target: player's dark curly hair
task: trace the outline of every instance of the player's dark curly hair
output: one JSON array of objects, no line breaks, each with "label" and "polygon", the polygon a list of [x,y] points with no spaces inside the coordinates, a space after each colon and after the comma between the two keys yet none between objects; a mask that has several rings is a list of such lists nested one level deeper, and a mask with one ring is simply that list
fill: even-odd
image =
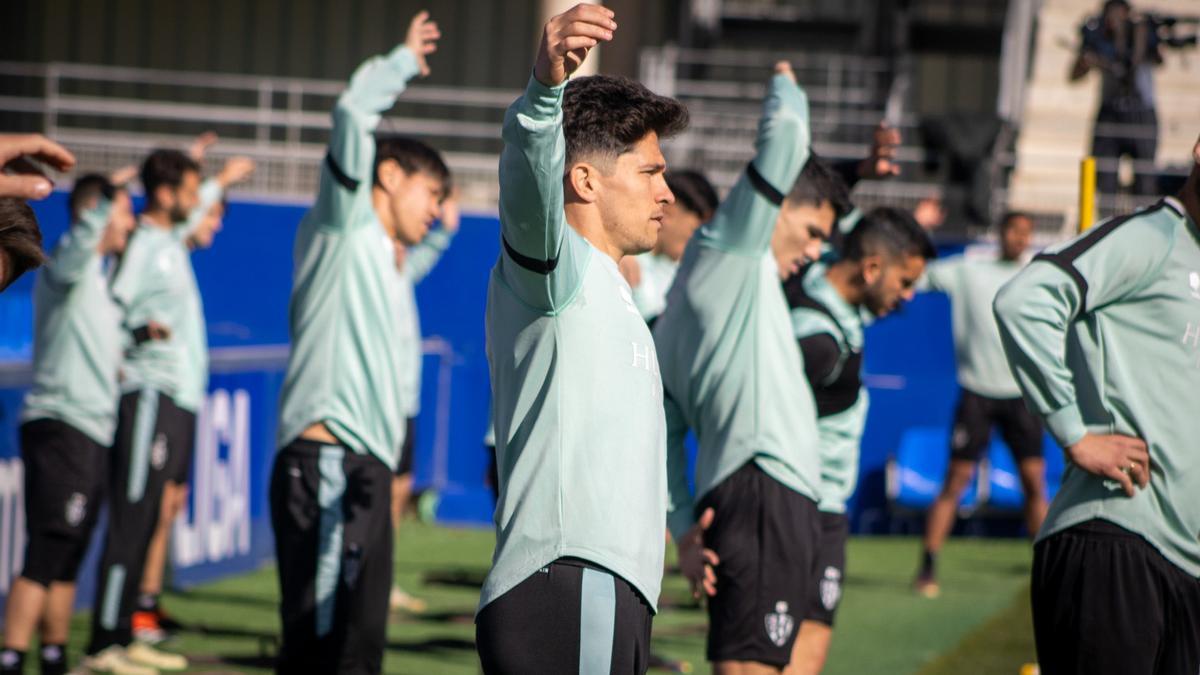
[{"label": "player's dark curly hair", "polygon": [[676,204],[693,213],[703,222],[710,219],[718,206],[719,199],[716,191],[704,175],[696,170],[672,170],[666,173],[666,179],[668,186],[676,198]]},{"label": "player's dark curly hair", "polygon": [[853,208],[846,183],[832,166],[814,151],[812,151],[794,185],[787,195],[785,200],[798,204],[806,203],[817,206],[827,201],[835,211],[835,217],[839,219],[849,213]]},{"label": "player's dark curly hair", "polygon": [[651,132],[656,132],[660,139],[672,137],[682,132],[688,125],[688,111],[681,103],[671,98],[654,94],[641,84],[627,78],[599,75],[572,79],[565,88],[563,103],[563,126],[566,143],[566,161],[568,166],[582,158],[590,156],[612,159],[630,150],[632,146]]},{"label": "player's dark curly hair", "polygon": [[27,271],[45,263],[46,257],[42,249],[42,236],[34,211],[25,201],[15,198],[0,198],[0,246],[8,255],[8,279],[0,278],[0,291]]},{"label": "player's dark curly hair", "polygon": [[379,134],[376,138],[373,184],[379,185],[378,167],[386,160],[393,160],[408,174],[420,172],[425,173],[441,182],[444,191],[448,191],[451,183],[451,173],[440,153],[430,145],[414,138],[393,134]]},{"label": "player's dark curly hair", "polygon": [[145,160],[141,169],[140,176],[147,202],[147,208],[154,202],[157,188],[164,185],[174,189],[179,188],[183,183],[185,175],[190,172],[200,173],[200,166],[194,159],[180,151],[172,149],[156,149]]}]

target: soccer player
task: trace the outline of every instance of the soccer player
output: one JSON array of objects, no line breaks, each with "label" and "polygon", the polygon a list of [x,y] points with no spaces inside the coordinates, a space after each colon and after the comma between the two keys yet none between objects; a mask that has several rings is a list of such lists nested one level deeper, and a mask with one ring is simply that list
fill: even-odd
[{"label": "soccer player", "polygon": [[[134,638],[152,644],[163,641],[167,636],[166,629],[178,626],[161,608],[160,603],[170,530],[187,500],[187,487],[194,451],[195,408],[186,408],[187,404],[199,407],[207,392],[206,325],[201,311],[198,317],[200,322],[190,339],[204,341],[200,350],[206,358],[186,361],[184,366],[191,371],[187,379],[194,387],[193,391],[184,396],[187,424],[193,431],[174,453],[170,453],[166,479],[160,504],[159,517],[148,548],[134,613],[131,619]],[[176,224],[172,232],[176,240],[181,240],[188,252],[208,248],[221,227],[225,209],[224,194],[229,187],[248,178],[255,168],[254,162],[246,157],[234,157],[228,160],[216,176],[203,182],[198,189],[198,204],[191,211],[185,221]],[[187,290],[196,296],[190,300],[198,306],[202,306],[198,288],[193,283]],[[192,151],[189,156],[199,164],[203,158],[203,152]],[[216,142],[216,134],[208,134],[204,147]],[[185,259],[191,264],[189,255]]]},{"label": "soccer player", "polygon": [[440,155],[426,144],[406,139],[373,137],[381,118],[414,76],[430,73],[425,58],[435,50],[440,33],[425,11],[411,20],[405,41],[386,55],[370,58],[357,69],[333,109],[333,125],[316,201],[300,223],[294,247],[295,271],[290,310],[291,352],[280,402],[279,449],[271,473],[270,502],[280,586],[283,641],[277,664],[279,673],[376,673],[381,671],[392,573],[391,484],[404,438],[402,366],[405,328],[398,313],[394,240],[413,246],[423,238],[436,217],[450,175]]},{"label": "soccer player", "polygon": [[611,9],[582,3],[546,23],[531,80],[505,116],[500,173],[501,255],[491,273],[486,320],[500,489],[496,513],[497,541],[492,567],[483,586],[476,621],[476,643],[485,673],[646,672],[652,618],[660,591],[665,543],[665,437],[661,385],[653,340],[617,267],[621,257],[653,248],[665,209],[674,200],[664,178],[665,162],[659,143],[687,126],[686,108],[629,80],[598,75],[567,82],[592,47],[610,40],[617,25]]},{"label": "soccer player", "polygon": [[1032,576],[1033,623],[1039,662],[1043,674],[1197,673],[1200,669],[1200,455],[1196,450],[1200,421],[1194,402],[1200,379],[1200,139],[1193,148],[1194,166],[1181,192],[1146,210],[1105,222],[1074,239],[1041,254],[1000,291],[994,305],[1004,349],[1025,397],[1064,449],[1068,460],[1062,483],[1035,543]]},{"label": "soccer player", "polygon": [[788,280],[786,287],[794,332],[803,358],[805,375],[816,401],[821,479],[819,508],[820,538],[809,599],[786,673],[793,675],[819,673],[824,668],[845,575],[846,545],[849,529],[845,506],[857,484],[860,446],[868,408],[867,391],[861,380],[866,319],[886,316],[911,299],[928,261],[937,255],[927,234],[906,212],[881,207],[863,217],[845,239],[840,259],[827,267],[819,263]]},{"label": "soccer player", "polygon": [[34,383],[25,400],[20,431],[25,483],[27,541],[23,571],[14,582],[7,601],[3,649],[0,653],[0,673],[20,673],[35,630],[40,628],[42,674],[66,673],[66,648],[79,568],[99,512],[116,420],[117,378],[123,347],[120,313],[108,294],[108,270],[112,257],[120,254],[135,223],[123,176],[115,186],[108,177],[92,174],[77,179],[69,200],[72,223],[34,284]]},{"label": "soccer player", "polygon": [[[817,257],[847,199],[841,179],[811,154],[807,98],[787,63],[780,62],[770,82],[756,144],[757,154],[711,220],[697,231],[685,253],[665,310],[655,325],[654,336],[661,362],[668,433],[669,527],[679,549],[681,569],[694,588],[708,595],[709,627],[707,653],[716,673],[776,672],[788,664],[799,621],[808,603],[819,532],[817,504],[820,480],[815,407],[792,331],[781,281]],[[688,492],[683,437],[690,426],[699,438],[695,500]]]},{"label": "soccer player", "polygon": [[666,182],[677,200],[665,208],[662,228],[657,242],[651,251],[637,256],[628,256],[621,261],[620,268],[633,290],[633,299],[643,317],[651,327],[666,306],[666,296],[674,278],[688,241],[699,226],[710,219],[719,201],[716,191],[701,172],[685,170],[668,172]]},{"label": "soccer player", "polygon": [[[408,248],[395,240],[397,275],[399,286],[397,311],[403,328],[404,357],[398,375],[404,381],[403,408],[406,426],[396,474],[392,480],[391,514],[393,530],[398,530],[406,506],[410,500],[412,490],[417,418],[420,413],[423,354],[421,327],[415,288],[431,271],[451,244],[459,226],[459,212],[456,199],[452,196],[444,196],[441,206],[441,228],[432,230],[415,246]],[[388,603],[392,609],[402,609],[416,613],[424,612],[427,606],[424,601],[409,594],[394,579]]]},{"label": "soccer player", "polygon": [[[145,161],[140,172],[147,202],[111,283],[110,293],[122,310],[122,325],[132,338],[125,355],[109,485],[109,521],[99,568],[88,652],[101,660],[126,648],[130,656],[146,665],[169,670],[187,667],[182,656],[159,652],[140,642],[132,646],[132,618],[149,544],[160,515],[163,492],[173,460],[190,453],[195,431],[195,412],[204,393],[207,355],[203,313],[190,260],[177,232],[199,201],[200,167],[184,154],[173,150],[156,150]],[[154,340],[153,324],[164,326],[167,333]]]},{"label": "soccer player", "polygon": [[1000,222],[1000,252],[996,258],[976,259],[960,256],[931,264],[921,287],[946,293],[951,301],[958,384],[962,387],[951,436],[950,461],[941,491],[928,511],[921,564],[913,587],[925,597],[936,597],[940,590],[936,575],[936,557],[953,527],[960,500],[988,446],[993,426],[997,426],[1016,460],[1024,494],[1024,518],[1031,537],[1037,533],[1046,512],[1042,426],[1038,417],[1029,410],[1006,363],[991,304],[1000,288],[1023,268],[1033,233],[1033,222],[1026,215],[1015,212],[1006,214]]}]

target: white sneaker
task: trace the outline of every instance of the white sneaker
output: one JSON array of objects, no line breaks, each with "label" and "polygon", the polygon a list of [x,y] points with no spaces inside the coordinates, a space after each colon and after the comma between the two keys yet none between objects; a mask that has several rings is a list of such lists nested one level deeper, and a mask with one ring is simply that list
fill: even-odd
[{"label": "white sneaker", "polygon": [[188,667],[188,661],[184,656],[159,650],[147,644],[139,642],[135,642],[125,649],[129,659],[138,664],[165,671],[182,671]]},{"label": "white sneaker", "polygon": [[108,673],[112,675],[158,675],[158,671],[154,668],[135,663],[129,658],[125,648],[118,645],[111,645],[95,655],[85,658],[82,664],[84,668],[93,673]]}]

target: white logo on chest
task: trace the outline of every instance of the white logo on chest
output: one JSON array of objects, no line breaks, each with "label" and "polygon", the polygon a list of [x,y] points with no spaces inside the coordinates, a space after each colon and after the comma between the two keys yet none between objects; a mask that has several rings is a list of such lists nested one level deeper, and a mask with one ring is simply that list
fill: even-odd
[{"label": "white logo on chest", "polygon": [[1189,284],[1191,296],[1196,299],[1200,300],[1200,272],[1193,271],[1189,275]]}]

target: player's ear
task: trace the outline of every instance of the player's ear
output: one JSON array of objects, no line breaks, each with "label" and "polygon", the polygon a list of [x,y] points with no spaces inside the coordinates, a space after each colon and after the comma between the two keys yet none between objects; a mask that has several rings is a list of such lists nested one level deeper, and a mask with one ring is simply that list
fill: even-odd
[{"label": "player's ear", "polygon": [[600,173],[597,167],[585,162],[579,162],[569,167],[566,181],[572,192],[574,192],[578,199],[586,203],[595,203],[598,198],[598,180]]},{"label": "player's ear", "polygon": [[861,274],[866,285],[873,285],[881,278],[883,270],[883,257],[879,255],[869,255],[862,258],[861,265]]},{"label": "player's ear", "polygon": [[379,185],[389,194],[395,193],[399,188],[405,176],[403,169],[394,159],[385,159],[377,167],[376,172]]}]

